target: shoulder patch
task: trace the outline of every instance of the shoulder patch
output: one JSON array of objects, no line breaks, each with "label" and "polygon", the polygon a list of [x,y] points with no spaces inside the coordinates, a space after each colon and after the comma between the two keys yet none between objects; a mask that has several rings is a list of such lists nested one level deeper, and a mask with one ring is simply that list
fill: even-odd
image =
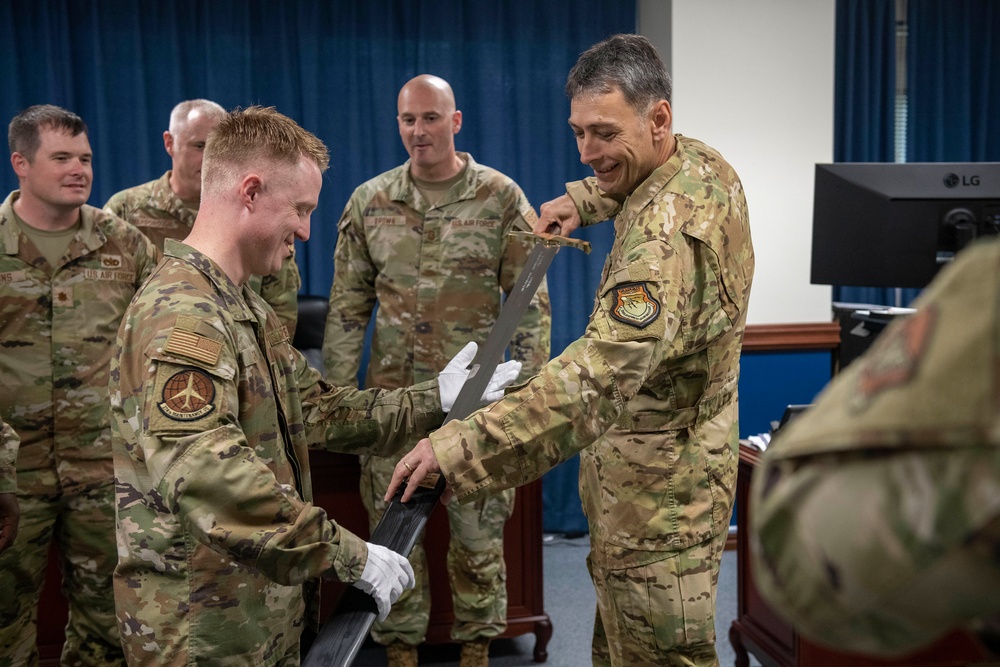
[{"label": "shoulder patch", "polygon": [[212,412],[215,408],[215,388],[213,380],[203,371],[196,369],[186,369],[173,374],[163,385],[161,397],[162,401],[157,406],[164,415],[178,421],[190,421],[198,419]]},{"label": "shoulder patch", "polygon": [[938,320],[937,308],[932,304],[909,316],[886,335],[882,335],[875,344],[882,352],[860,367],[855,388],[848,407],[859,412],[867,409],[878,396],[889,390],[907,385],[915,378],[919,366],[934,336]]},{"label": "shoulder patch", "polygon": [[178,321],[178,325],[173,328],[164,347],[165,351],[182,356],[211,365],[216,365],[223,346],[221,342],[206,337],[200,334],[185,330]]},{"label": "shoulder patch", "polygon": [[644,328],[656,320],[660,312],[660,303],[651,295],[646,283],[627,283],[618,285],[613,288],[614,298],[614,304],[610,312],[611,316],[622,323],[639,328]]}]

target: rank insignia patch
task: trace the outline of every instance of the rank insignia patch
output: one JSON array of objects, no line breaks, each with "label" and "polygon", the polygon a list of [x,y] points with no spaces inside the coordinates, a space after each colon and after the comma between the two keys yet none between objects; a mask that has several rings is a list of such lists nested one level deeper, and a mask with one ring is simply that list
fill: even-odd
[{"label": "rank insignia patch", "polygon": [[639,328],[644,328],[656,320],[660,311],[660,304],[651,295],[645,283],[628,283],[614,287],[615,302],[611,312],[613,318],[623,323]]},{"label": "rank insignia patch", "polygon": [[187,369],[176,373],[165,382],[162,391],[162,402],[158,404],[160,411],[165,415],[173,419],[181,421],[190,421],[198,419],[208,414],[214,409],[215,389],[212,379],[205,372],[195,369]]}]

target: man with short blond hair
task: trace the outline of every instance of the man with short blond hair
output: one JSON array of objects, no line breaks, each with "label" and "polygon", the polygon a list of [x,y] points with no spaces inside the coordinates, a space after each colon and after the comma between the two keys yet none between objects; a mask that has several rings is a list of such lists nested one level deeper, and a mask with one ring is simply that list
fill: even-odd
[{"label": "man with short blond hair", "polygon": [[[316,581],[320,576],[352,583],[375,598],[381,617],[413,578],[407,559],[344,530],[313,502],[307,447],[318,446],[345,452],[394,451],[441,422],[464,381],[472,356],[456,361],[427,383],[393,391],[330,388],[291,345],[272,308],[247,286],[251,276],[272,273],[289,257],[294,240],[307,241],[329,155],[318,138],[273,109],[253,107],[228,114],[210,134],[206,148],[203,199],[192,230],[184,243],[168,239],[162,259],[129,308],[119,332],[111,386],[119,561],[114,580],[118,622],[130,665],[261,664],[297,665],[303,625],[317,625]],[[514,363],[498,370],[484,398],[494,401],[520,369]]]},{"label": "man with short blond hair", "polygon": [[[163,132],[164,148],[171,159],[172,167],[161,178],[118,192],[109,199],[103,209],[132,223],[142,231],[162,253],[166,239],[182,240],[190,231],[197,214],[201,196],[204,147],[209,133],[226,114],[225,109],[215,102],[205,99],[184,100],[175,106],[170,115],[168,129]],[[297,295],[301,285],[301,278],[293,255],[288,258],[274,274],[251,277],[250,287],[270,304],[293,336],[297,321]]]}]

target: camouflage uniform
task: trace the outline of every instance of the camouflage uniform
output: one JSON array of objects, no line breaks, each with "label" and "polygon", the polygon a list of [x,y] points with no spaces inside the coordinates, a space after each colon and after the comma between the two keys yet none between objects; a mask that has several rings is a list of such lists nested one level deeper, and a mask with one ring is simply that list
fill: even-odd
[{"label": "camouflage uniform", "polygon": [[868,351],[831,382],[808,411],[783,429],[766,451],[752,485],[752,530],[755,578],[762,592],[805,636],[839,648],[878,654],[895,654],[919,648],[955,626],[968,624],[989,632],[996,652],[1000,625],[1000,403],[1000,240],[964,249],[952,265],[944,269],[916,303],[917,313],[886,328]]},{"label": "camouflage uniform", "polygon": [[[355,386],[365,331],[377,300],[378,308],[366,385],[390,389],[433,378],[468,341],[484,342],[501,308],[501,291],[510,292],[531,248],[528,242],[507,236],[512,231],[531,231],[536,215],[521,190],[512,180],[494,169],[477,164],[468,153],[458,153],[467,164],[465,175],[434,205],[428,205],[410,176],[410,161],[359,186],[351,197],[340,220],[329,314],[324,340],[324,359],[328,382]],[[451,638],[462,642],[498,636],[506,627],[506,572],[503,557],[503,528],[513,509],[513,489],[466,506],[448,505],[451,536],[448,565],[455,617]],[[374,624],[373,637],[383,645],[399,641],[413,646],[422,643],[429,623],[430,601],[425,549],[418,542],[410,556],[418,583],[397,600],[387,621]],[[543,281],[510,345],[513,358],[523,362],[522,377],[529,377],[548,360],[550,315],[547,287]],[[391,458],[369,457],[362,463],[361,493],[373,530],[387,507],[382,497],[401,454]]]},{"label": "camouflage uniform", "polygon": [[[114,214],[134,224],[152,241],[162,255],[165,239],[183,240],[189,233],[198,212],[189,208],[170,188],[170,177],[172,172],[168,170],[161,178],[122,191],[112,196],[104,206],[104,210]],[[287,326],[290,336],[294,336],[298,312],[297,296],[301,285],[301,277],[293,254],[284,261],[278,273],[271,276],[252,276],[248,283],[253,291],[262,296],[275,311],[283,325]]]},{"label": "camouflage uniform", "polygon": [[333,523],[323,510],[313,505],[307,446],[315,444],[358,454],[378,444],[387,453],[443,420],[436,380],[395,392],[330,389],[294,348],[270,307],[247,287],[239,288],[209,258],[171,239],[161,261],[125,316],[112,369],[111,399],[119,559],[114,581],[120,631],[129,664],[171,665],[206,664],[297,665],[303,619],[316,620],[312,591],[317,577],[326,576],[349,582],[359,579],[368,556],[364,541]]},{"label": "camouflage uniform", "polygon": [[[580,451],[580,490],[593,544],[588,561],[598,598],[593,653],[594,665],[717,665],[714,647],[715,584],[734,498],[738,448],[737,391],[740,352],[754,262],[743,190],[736,174],[716,151],[695,140],[678,136],[676,152],[631,193],[615,219],[615,239],[587,331],[525,385],[464,421],[452,422],[430,436],[438,461],[459,499],[467,501],[530,481]],[[600,195],[590,180],[568,186],[587,224],[619,206],[594,206]]]},{"label": "camouflage uniform", "polygon": [[11,206],[21,193],[14,191],[0,207],[0,370],[0,415],[22,438],[16,461],[17,489],[21,515],[16,541],[0,558],[0,665],[23,665],[36,663],[36,613],[51,541],[57,540],[63,559],[63,591],[68,597],[70,615],[63,652],[63,664],[103,664],[123,661],[114,619],[111,577],[115,564],[112,467],[107,390],[108,372],[115,332],[133,295],[154,264],[155,248],[135,228],[95,208],[83,205],[81,226],[58,267],[51,267],[28,237],[20,231]]},{"label": "camouflage uniform", "polygon": [[0,418],[0,493],[16,493],[16,469],[15,464],[20,441],[19,437],[10,426]]}]

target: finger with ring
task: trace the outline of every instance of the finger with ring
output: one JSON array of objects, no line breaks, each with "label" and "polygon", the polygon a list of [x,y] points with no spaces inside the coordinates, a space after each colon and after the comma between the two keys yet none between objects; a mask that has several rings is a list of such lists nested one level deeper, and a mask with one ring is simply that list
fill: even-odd
[{"label": "finger with ring", "polygon": [[413,473],[413,469],[404,459],[402,462],[403,464],[407,469],[410,473]]}]

